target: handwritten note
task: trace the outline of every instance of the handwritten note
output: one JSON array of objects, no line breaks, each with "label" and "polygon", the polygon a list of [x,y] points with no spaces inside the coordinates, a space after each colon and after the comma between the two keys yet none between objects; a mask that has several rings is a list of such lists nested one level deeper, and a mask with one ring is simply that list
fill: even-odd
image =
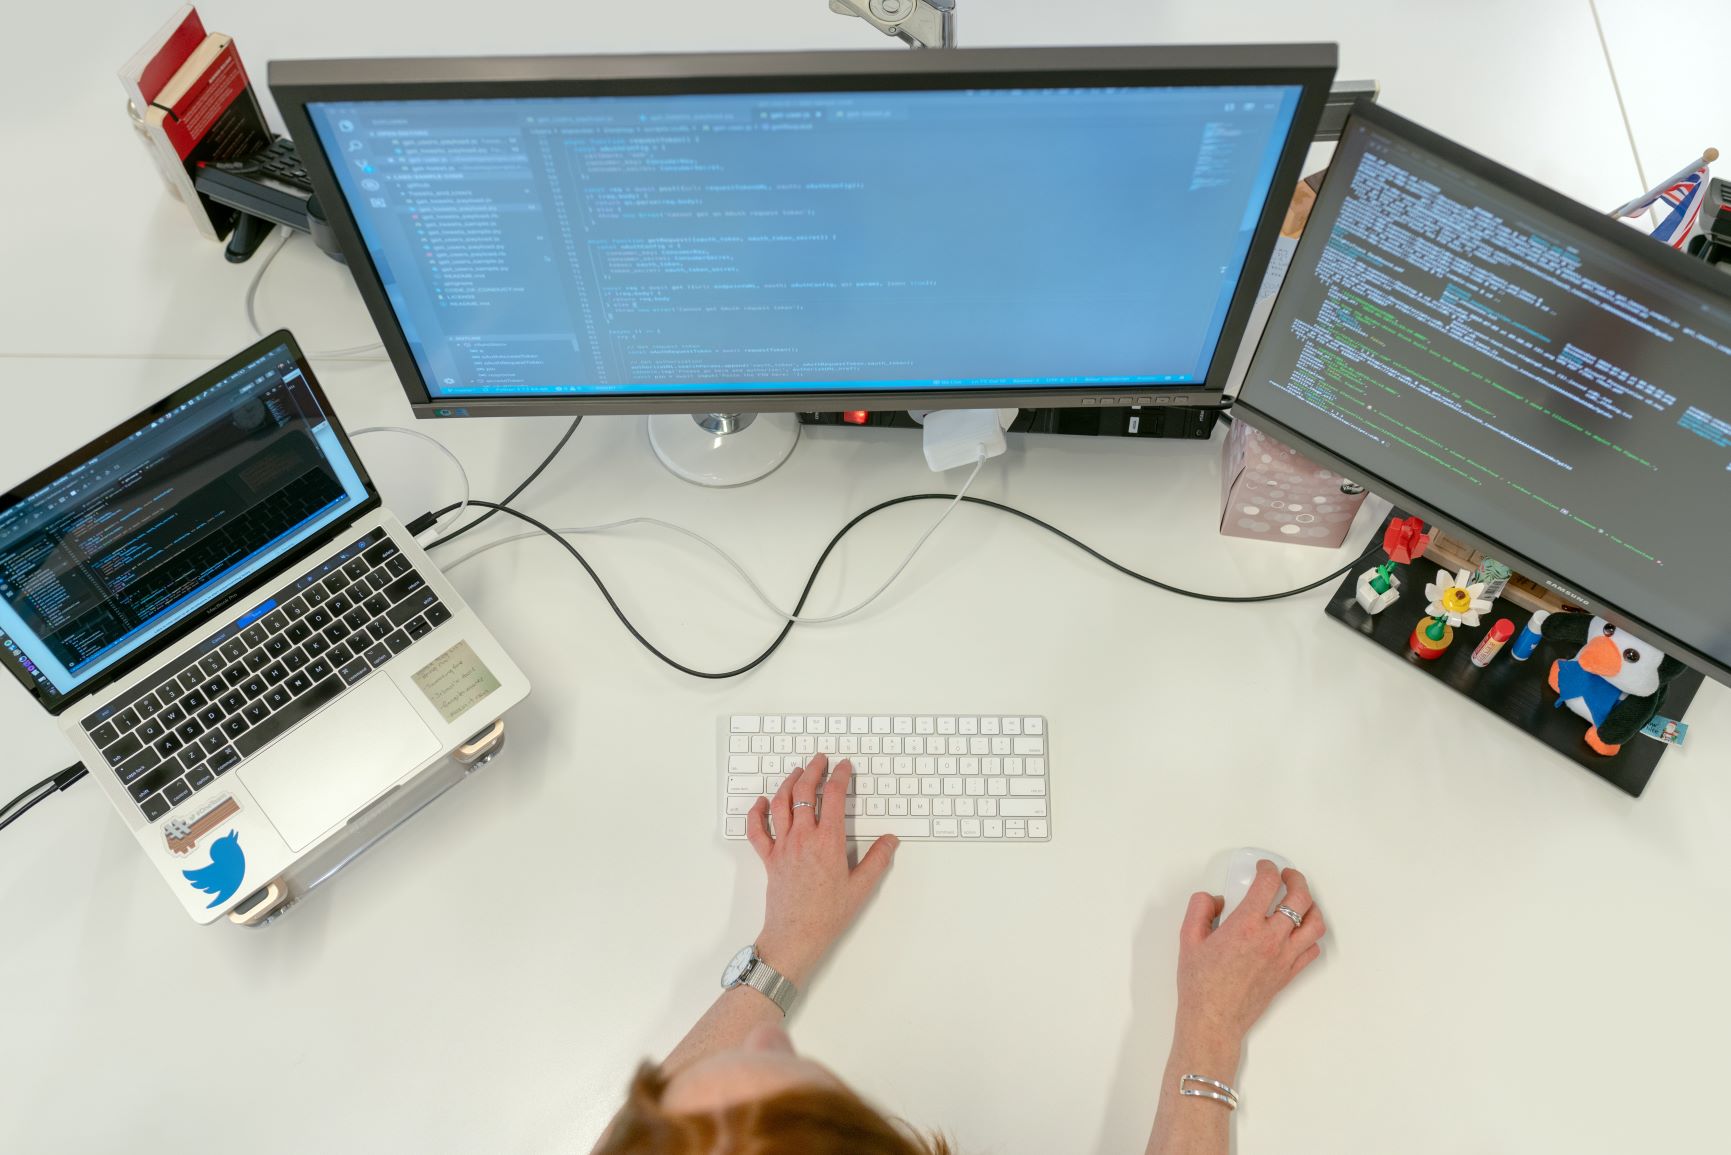
[{"label": "handwritten note", "polygon": [[500,688],[500,682],[481,661],[465,640],[453,646],[413,675],[414,682],[439,711],[446,722],[454,721],[472,707]]}]

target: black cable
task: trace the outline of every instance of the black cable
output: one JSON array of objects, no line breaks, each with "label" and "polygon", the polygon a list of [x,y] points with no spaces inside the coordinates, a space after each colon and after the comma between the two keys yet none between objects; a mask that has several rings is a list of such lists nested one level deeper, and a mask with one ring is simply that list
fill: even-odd
[{"label": "black cable", "polygon": [[82,763],[76,763],[26,789],[0,809],[0,814],[5,816],[0,822],[1,831],[52,794],[63,791],[87,775],[87,771]]},{"label": "black cable", "polygon": [[[428,549],[450,542],[484,523],[498,512],[500,506],[507,506],[527,489],[544,471],[563,449],[582,422],[583,418],[581,414],[573,419],[570,425],[552,449],[527,477],[496,506],[490,508],[478,518],[443,535],[429,545]],[[489,505],[484,502],[472,501],[471,505]]]},{"label": "black cable", "polygon": [[[1120,564],[1069,534],[1031,514],[989,499],[964,496],[962,501],[1007,513],[1039,526],[1120,573],[1151,586],[1176,595],[1220,603],[1252,603],[1272,601],[1304,593],[1342,577],[1381,549],[1375,544],[1351,562],[1306,585],[1273,593],[1254,595],[1221,595],[1183,589],[1147,576]],[[678,662],[649,641],[626,616],[595,569],[566,538],[541,521],[506,504],[472,500],[470,504],[486,507],[490,514],[504,512],[557,540],[582,566],[622,625],[634,639],[662,662],[685,675],[712,680],[723,680],[745,674],[768,659],[782,644],[797,622],[787,620],[768,646],[753,660],[735,669],[722,672],[701,671]],[[955,501],[954,494],[929,493],[904,496],[883,501],[856,515],[831,537],[816,561],[793,610],[794,618],[800,614],[828,557],[847,534],[864,520],[886,509],[909,502],[930,500]],[[417,520],[435,519],[458,507],[454,504],[428,514]]]}]

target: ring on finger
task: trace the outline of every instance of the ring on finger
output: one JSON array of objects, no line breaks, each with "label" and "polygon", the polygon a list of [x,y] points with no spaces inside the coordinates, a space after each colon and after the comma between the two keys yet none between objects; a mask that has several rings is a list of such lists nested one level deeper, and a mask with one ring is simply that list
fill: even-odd
[{"label": "ring on finger", "polygon": [[792,805],[791,809],[796,810],[802,807],[807,807],[815,809],[815,804],[811,801],[795,801]]},{"label": "ring on finger", "polygon": [[1282,904],[1276,907],[1275,913],[1284,916],[1290,920],[1295,928],[1301,928],[1304,916],[1297,911],[1286,905]]}]

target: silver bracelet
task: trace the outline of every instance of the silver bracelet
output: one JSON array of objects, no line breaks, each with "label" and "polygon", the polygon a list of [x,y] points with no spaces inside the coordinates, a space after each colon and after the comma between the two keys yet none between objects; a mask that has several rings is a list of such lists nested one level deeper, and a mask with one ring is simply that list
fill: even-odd
[{"label": "silver bracelet", "polygon": [[[1225,1104],[1229,1110],[1235,1110],[1238,1105],[1238,1096],[1235,1090],[1223,1082],[1195,1074],[1184,1074],[1179,1081],[1179,1094],[1184,1096],[1209,1098]],[[1214,1091],[1186,1089],[1185,1083],[1193,1082],[1217,1089],[1221,1094]]]}]

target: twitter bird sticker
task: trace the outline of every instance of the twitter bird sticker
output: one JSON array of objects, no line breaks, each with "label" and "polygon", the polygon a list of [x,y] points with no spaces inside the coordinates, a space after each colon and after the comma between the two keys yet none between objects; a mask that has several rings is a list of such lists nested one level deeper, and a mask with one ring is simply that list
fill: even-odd
[{"label": "twitter bird sticker", "polygon": [[211,861],[209,865],[193,870],[186,870],[182,873],[195,889],[215,896],[206,909],[214,908],[230,900],[239,889],[246,869],[245,857],[238,840],[238,833],[232,830],[212,844],[210,849]]}]

